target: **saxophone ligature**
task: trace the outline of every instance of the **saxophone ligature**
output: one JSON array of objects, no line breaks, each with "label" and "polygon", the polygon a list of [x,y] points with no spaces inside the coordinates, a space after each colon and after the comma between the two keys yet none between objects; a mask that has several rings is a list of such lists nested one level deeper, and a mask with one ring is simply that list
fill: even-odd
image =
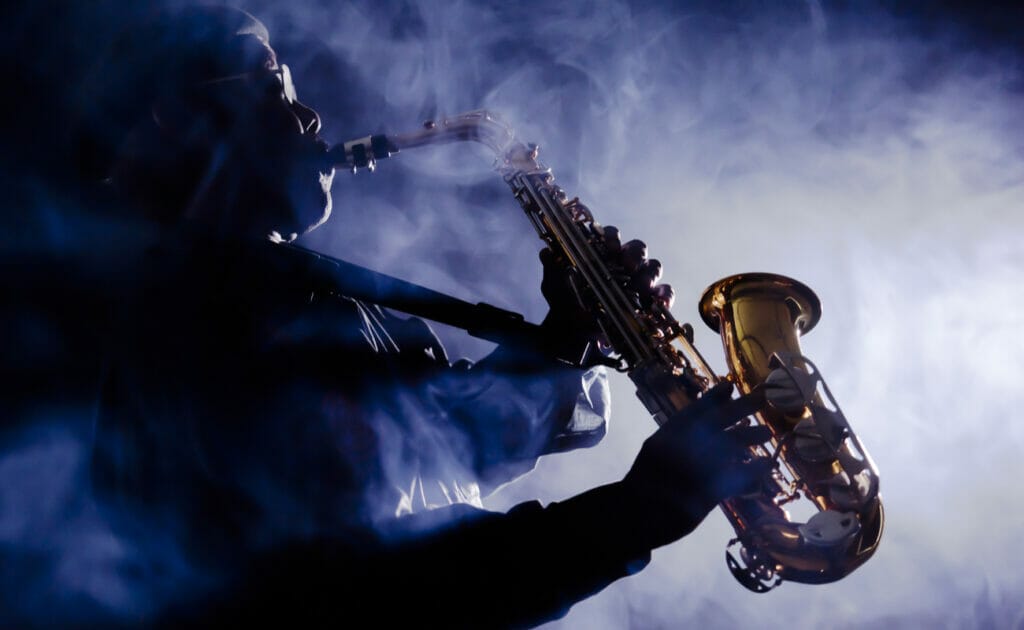
[{"label": "saxophone ligature", "polygon": [[[510,127],[494,114],[481,110],[425,123],[421,129],[402,135],[374,135],[337,145],[327,153],[331,163],[356,171],[402,150],[430,144],[477,141],[495,152],[495,166],[541,238],[565,265],[578,300],[592,313],[610,346],[616,369],[627,374],[636,386],[638,397],[660,426],[723,378],[733,381],[743,395],[760,389],[767,402],[753,419],[771,429],[771,442],[750,448],[752,456],[773,458],[775,465],[757,493],[725,499],[719,505],[737,534],[726,548],[727,566],[741,584],[756,592],[765,592],[785,580],[818,585],[843,578],[871,557],[879,543],[884,521],[877,468],[847,421],[816,366],[801,353],[798,338],[816,326],[822,312],[819,300],[809,288],[794,279],[767,273],[743,273],[712,283],[699,302],[700,317],[721,336],[730,372],[722,378],[714,373],[693,344],[692,326],[678,323],[663,300],[642,301],[616,279],[624,274],[605,239],[605,229],[578,198],[571,198],[555,183],[551,170],[537,160],[538,147],[517,141]],[[810,506],[812,515],[806,522],[795,522],[790,512],[799,503]]]}]

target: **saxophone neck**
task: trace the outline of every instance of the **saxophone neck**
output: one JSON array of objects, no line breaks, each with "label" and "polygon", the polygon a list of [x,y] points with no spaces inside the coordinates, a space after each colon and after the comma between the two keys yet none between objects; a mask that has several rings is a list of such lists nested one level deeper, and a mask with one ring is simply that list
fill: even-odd
[{"label": "saxophone neck", "polygon": [[409,133],[390,136],[391,140],[398,149],[413,148],[429,144],[441,144],[471,141],[486,145],[499,157],[514,140],[514,132],[511,126],[496,114],[487,110],[476,110],[452,116],[426,121],[421,129]]},{"label": "saxophone neck", "polygon": [[452,116],[426,121],[420,129],[408,133],[388,135],[373,135],[336,145],[327,152],[326,159],[331,167],[343,167],[355,171],[361,168],[373,170],[377,161],[388,157],[404,149],[409,149],[431,144],[445,144],[459,142],[475,142],[485,145],[495,153],[496,158],[503,159],[508,148],[514,144],[514,133],[512,127],[499,116],[487,110],[476,110]]}]

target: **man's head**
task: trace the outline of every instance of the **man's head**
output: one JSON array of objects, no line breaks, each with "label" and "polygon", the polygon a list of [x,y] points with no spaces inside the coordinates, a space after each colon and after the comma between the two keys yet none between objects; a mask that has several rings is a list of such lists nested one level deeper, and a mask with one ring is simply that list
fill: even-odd
[{"label": "man's head", "polygon": [[151,216],[166,223],[191,219],[218,233],[290,239],[321,223],[330,212],[332,169],[324,162],[326,144],[319,139],[320,120],[315,111],[298,102],[287,66],[279,64],[264,25],[245,12],[222,7],[193,7],[164,15],[145,26],[134,29],[119,39],[86,86],[85,112],[90,124],[92,154],[106,155],[99,168],[121,192]]}]

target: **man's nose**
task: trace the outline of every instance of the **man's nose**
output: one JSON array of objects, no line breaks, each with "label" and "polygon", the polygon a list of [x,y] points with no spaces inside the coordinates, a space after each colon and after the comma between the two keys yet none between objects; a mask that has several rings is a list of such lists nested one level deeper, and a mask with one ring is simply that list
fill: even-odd
[{"label": "man's nose", "polygon": [[305,134],[318,134],[321,128],[321,121],[317,112],[296,99],[289,104],[293,112],[298,118]]}]

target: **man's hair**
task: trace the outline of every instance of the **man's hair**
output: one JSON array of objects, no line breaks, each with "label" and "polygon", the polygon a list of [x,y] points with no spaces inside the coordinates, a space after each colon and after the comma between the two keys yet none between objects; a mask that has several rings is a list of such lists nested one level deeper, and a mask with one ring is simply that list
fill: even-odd
[{"label": "man's hair", "polygon": [[98,180],[108,176],[120,148],[132,130],[151,117],[154,104],[166,97],[180,94],[202,81],[259,70],[275,63],[266,26],[245,11],[221,6],[190,6],[178,9],[165,9],[125,28],[99,55],[78,91],[75,149],[80,172],[85,178]]}]

